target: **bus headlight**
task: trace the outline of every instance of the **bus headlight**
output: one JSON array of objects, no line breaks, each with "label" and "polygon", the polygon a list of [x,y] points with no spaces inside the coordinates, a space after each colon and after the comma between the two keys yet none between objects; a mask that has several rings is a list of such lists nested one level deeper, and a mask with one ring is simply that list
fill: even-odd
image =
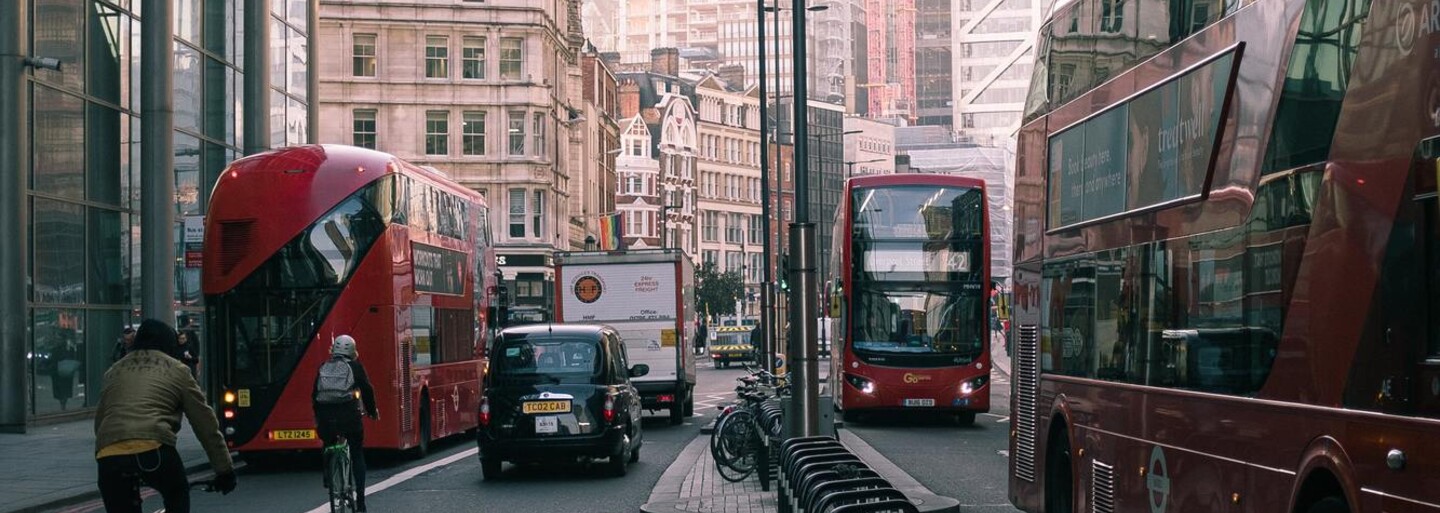
[{"label": "bus headlight", "polygon": [[959,391],[961,395],[970,395],[981,388],[988,383],[988,376],[983,375],[972,379],[965,381],[960,384]]},{"label": "bus headlight", "polygon": [[847,373],[844,376],[846,382],[863,393],[868,394],[873,394],[875,391],[875,383],[868,379]]}]

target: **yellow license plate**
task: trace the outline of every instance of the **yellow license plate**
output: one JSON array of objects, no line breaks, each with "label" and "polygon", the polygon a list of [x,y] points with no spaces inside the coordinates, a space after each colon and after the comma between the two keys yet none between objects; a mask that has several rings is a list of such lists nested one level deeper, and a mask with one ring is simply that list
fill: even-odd
[{"label": "yellow license plate", "polygon": [[567,400],[553,400],[551,401],[533,401],[522,403],[522,409],[523,413],[528,414],[560,413],[567,413],[571,411],[571,401]]},{"label": "yellow license plate", "polygon": [[276,441],[293,440],[312,440],[316,439],[316,434],[315,430],[306,430],[278,430],[270,431],[269,438]]}]

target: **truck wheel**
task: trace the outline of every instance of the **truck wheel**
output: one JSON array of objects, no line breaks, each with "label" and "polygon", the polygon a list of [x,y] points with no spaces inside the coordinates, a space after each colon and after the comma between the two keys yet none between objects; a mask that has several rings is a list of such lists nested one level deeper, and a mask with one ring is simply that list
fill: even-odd
[{"label": "truck wheel", "polygon": [[676,400],[671,404],[670,411],[670,421],[671,425],[678,425],[682,424],[685,417],[685,405],[684,396],[688,395],[688,391],[681,389],[677,395]]},{"label": "truck wheel", "polygon": [[693,391],[687,391],[687,396],[684,403],[684,409],[683,414],[686,418],[694,415],[694,404]]}]

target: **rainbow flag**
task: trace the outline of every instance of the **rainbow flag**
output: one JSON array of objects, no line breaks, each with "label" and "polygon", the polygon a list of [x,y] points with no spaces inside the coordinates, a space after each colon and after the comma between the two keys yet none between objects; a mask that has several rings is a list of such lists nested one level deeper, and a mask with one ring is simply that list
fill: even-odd
[{"label": "rainbow flag", "polygon": [[621,212],[600,217],[600,226],[599,249],[603,251],[612,251],[622,249],[622,223]]}]

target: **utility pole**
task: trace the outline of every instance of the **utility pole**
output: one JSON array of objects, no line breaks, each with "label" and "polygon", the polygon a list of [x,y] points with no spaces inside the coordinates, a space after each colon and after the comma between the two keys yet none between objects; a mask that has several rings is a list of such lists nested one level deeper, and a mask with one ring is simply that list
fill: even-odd
[{"label": "utility pole", "polygon": [[141,11],[146,29],[142,31],[141,60],[144,79],[141,85],[142,108],[141,127],[141,207],[143,212],[141,230],[141,304],[143,317],[174,323],[174,277],[176,264],[174,243],[175,191],[174,158],[173,57],[172,2],[148,1],[143,4]]},{"label": "utility pole", "polygon": [[24,312],[27,307],[26,266],[29,257],[26,244],[29,219],[25,190],[28,184],[30,128],[29,84],[26,60],[30,57],[29,40],[29,1],[0,1],[0,168],[5,170],[0,188],[0,266],[5,274],[0,284],[0,335],[0,432],[25,432],[28,392],[26,367],[31,363],[27,357],[28,334]]},{"label": "utility pole", "polygon": [[775,168],[771,166],[769,146],[770,136],[767,131],[768,115],[768,104],[766,70],[765,0],[757,0],[757,20],[760,105],[759,103],[761,147],[761,181],[763,232],[764,239],[762,250],[765,260],[761,285],[761,307],[759,323],[762,337],[759,354],[763,355],[761,367],[772,374],[775,370],[774,363],[775,332],[771,311],[774,300],[773,279],[773,260],[771,224],[773,214],[771,202],[771,191],[770,184]]},{"label": "utility pole", "polygon": [[789,433],[791,437],[814,436],[819,434],[817,335],[815,324],[817,284],[815,280],[816,266],[816,232],[809,214],[808,105],[806,75],[806,0],[792,0],[792,86],[795,177],[794,181],[796,204],[795,222],[790,226],[791,280],[797,290],[789,297],[792,306],[788,359],[791,370],[793,387],[789,416]]}]

